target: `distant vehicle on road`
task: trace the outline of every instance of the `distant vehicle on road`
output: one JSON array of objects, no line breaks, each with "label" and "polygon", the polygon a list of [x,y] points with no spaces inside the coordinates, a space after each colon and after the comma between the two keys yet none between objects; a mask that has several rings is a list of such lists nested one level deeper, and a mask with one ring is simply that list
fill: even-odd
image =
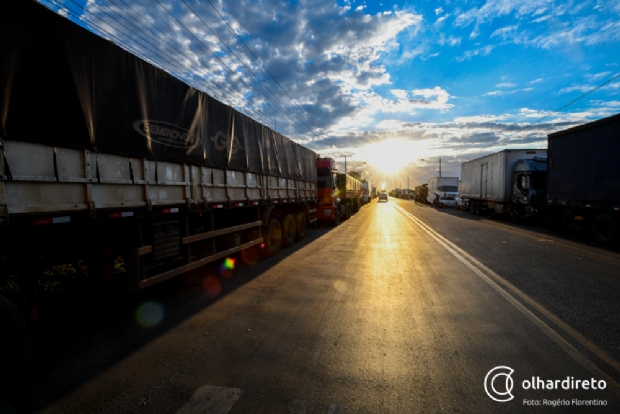
[{"label": "distant vehicle on road", "polygon": [[457,206],[455,197],[451,196],[443,196],[438,198],[440,199],[439,200],[437,206],[441,208],[442,207],[455,207]]},{"label": "distant vehicle on road", "polygon": [[386,192],[380,192],[378,198],[378,202],[382,201],[382,200],[386,202],[388,201],[388,196]]}]

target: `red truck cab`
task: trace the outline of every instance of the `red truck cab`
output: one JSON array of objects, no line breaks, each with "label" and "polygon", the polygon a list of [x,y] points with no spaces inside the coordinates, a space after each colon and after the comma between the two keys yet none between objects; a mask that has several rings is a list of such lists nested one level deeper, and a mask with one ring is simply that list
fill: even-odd
[{"label": "red truck cab", "polygon": [[317,219],[330,221],[339,220],[341,216],[336,212],[340,202],[337,183],[338,169],[337,165],[334,159],[317,157],[316,163],[317,169],[317,197],[318,201],[317,212]]}]

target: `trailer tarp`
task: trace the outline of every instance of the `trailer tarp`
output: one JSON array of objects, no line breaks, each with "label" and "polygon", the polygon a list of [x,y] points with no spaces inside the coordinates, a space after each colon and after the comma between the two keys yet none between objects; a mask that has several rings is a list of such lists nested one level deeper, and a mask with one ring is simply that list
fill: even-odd
[{"label": "trailer tarp", "polygon": [[566,130],[550,134],[548,138],[549,157],[548,162],[547,194],[550,199],[565,200],[576,202],[594,202],[620,204],[620,114],[614,116]]},{"label": "trailer tarp", "polygon": [[3,0],[0,6],[0,134],[4,139],[31,142],[180,163],[275,175],[307,181],[316,181],[315,153],[237,111],[117,46],[31,0]]}]

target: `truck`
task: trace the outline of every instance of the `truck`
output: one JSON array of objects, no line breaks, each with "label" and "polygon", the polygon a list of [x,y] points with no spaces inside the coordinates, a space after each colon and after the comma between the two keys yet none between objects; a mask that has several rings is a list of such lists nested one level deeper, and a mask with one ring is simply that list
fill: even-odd
[{"label": "truck", "polygon": [[362,187],[362,204],[366,204],[370,202],[372,199],[372,188],[371,183],[367,180],[363,180],[361,181]]},{"label": "truck", "polygon": [[362,204],[362,195],[363,193],[361,181],[348,174],[338,172],[338,167],[336,161],[332,158],[318,156],[316,161],[318,182],[318,190],[317,219],[321,222],[330,222],[334,224],[339,224],[342,220],[346,220],[358,211]]},{"label": "truck", "polygon": [[546,188],[547,162],[547,149],[507,149],[463,163],[461,167],[461,197],[469,200],[469,208],[471,213],[478,215],[485,213],[492,213],[511,216],[515,218],[529,218],[538,216],[544,212]]},{"label": "truck", "polygon": [[0,185],[0,372],[16,368],[32,355],[31,328],[41,319],[49,303],[87,292],[139,291],[202,266],[238,254],[250,263],[304,238],[308,226],[317,222],[317,154],[128,52],[73,23],[33,1],[7,0],[0,7]]},{"label": "truck", "polygon": [[427,202],[432,203],[441,196],[454,196],[458,195],[459,177],[434,177],[429,179],[427,190]]},{"label": "truck", "polygon": [[423,204],[428,202],[428,184],[420,184],[422,185],[415,186],[415,191],[414,189],[415,197],[415,201]]},{"label": "truck", "polygon": [[552,222],[566,224],[590,231],[598,242],[609,242],[617,238],[620,225],[620,165],[618,158],[620,151],[620,113],[619,114],[548,135],[547,209],[547,216]]}]

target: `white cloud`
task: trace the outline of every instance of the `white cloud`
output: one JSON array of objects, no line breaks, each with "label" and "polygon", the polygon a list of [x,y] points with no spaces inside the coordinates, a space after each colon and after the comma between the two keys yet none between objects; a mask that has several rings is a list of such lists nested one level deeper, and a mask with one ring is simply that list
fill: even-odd
[{"label": "white cloud", "polygon": [[[519,92],[527,92],[533,90],[533,88],[529,87],[531,88],[526,88],[510,90],[500,90],[488,92],[482,95],[485,96],[498,96],[512,94]],[[506,85],[510,85],[512,84],[508,84]]]},{"label": "white cloud", "polygon": [[506,87],[513,87],[517,86],[516,84],[508,82],[501,82],[503,83],[496,84],[495,87],[501,88]]},{"label": "white cloud", "polygon": [[517,29],[520,25],[513,25],[511,26],[507,26],[496,30],[491,34],[491,38],[498,36],[500,36],[505,40],[508,36],[509,34],[513,34]]},{"label": "white cloud", "polygon": [[475,50],[473,50],[464,52],[464,55],[456,58],[457,61],[462,62],[462,61],[470,59],[475,56],[485,56],[490,54],[492,50],[497,46],[495,45],[487,45],[483,47]]},{"label": "white cloud", "polygon": [[440,7],[434,10],[436,15],[438,15],[442,13],[444,12],[442,11],[444,11],[442,7]]},{"label": "white cloud", "polygon": [[456,46],[461,44],[462,38],[451,35],[446,38],[446,36],[442,33],[441,33],[439,38],[438,43],[443,46],[443,45],[447,44],[451,46]]},{"label": "white cloud", "polygon": [[480,115],[478,116],[458,117],[454,119],[454,122],[458,124],[478,123],[482,123],[491,122],[505,120],[507,117],[507,115]]}]

